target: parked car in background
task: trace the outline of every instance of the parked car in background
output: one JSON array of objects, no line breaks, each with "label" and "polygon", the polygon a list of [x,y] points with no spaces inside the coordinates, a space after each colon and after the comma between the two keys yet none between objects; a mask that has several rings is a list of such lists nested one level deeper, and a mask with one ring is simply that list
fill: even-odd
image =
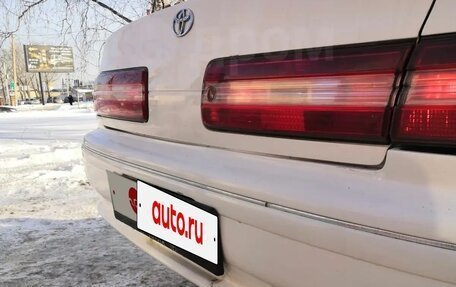
[{"label": "parked car in background", "polygon": [[0,106],[0,113],[4,113],[17,112],[17,109],[13,108],[14,107],[4,106]]},{"label": "parked car in background", "polygon": [[58,97],[54,97],[50,96],[52,97],[47,97],[46,102],[47,103],[63,103],[63,101]]},{"label": "parked car in background", "polygon": [[192,0],[135,21],[113,34],[105,45],[100,74],[94,92],[99,128],[84,137],[83,152],[87,176],[100,195],[99,212],[112,226],[146,252],[200,286],[454,286],[456,282],[456,178],[453,173],[456,168],[456,23],[453,19],[456,1],[444,0],[363,1],[251,0]]},{"label": "parked car in background", "polygon": [[41,100],[36,98],[34,99],[28,99],[27,97],[27,99],[19,101],[19,105],[23,105],[40,104],[41,102]]},{"label": "parked car in background", "polygon": [[27,105],[32,104],[32,101],[30,99],[27,99],[19,101],[19,105]]}]

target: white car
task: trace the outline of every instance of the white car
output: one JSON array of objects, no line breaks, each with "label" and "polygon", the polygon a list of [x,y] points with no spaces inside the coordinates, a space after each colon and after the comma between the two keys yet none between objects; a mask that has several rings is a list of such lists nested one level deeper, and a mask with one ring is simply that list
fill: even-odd
[{"label": "white car", "polygon": [[456,0],[317,1],[303,0],[190,0],[129,24],[112,35],[106,44],[95,91],[99,128],[85,136],[83,151],[88,179],[101,195],[99,209],[104,218],[122,234],[152,256],[200,286],[454,286],[456,282],[456,22]]}]

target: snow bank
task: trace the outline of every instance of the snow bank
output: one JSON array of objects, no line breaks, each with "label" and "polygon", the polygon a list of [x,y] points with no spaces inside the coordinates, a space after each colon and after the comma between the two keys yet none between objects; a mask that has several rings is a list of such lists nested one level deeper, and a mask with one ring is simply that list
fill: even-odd
[{"label": "snow bank", "polygon": [[90,102],[78,102],[80,103],[74,102],[72,106],[68,103],[61,104],[53,103],[46,103],[45,105],[39,104],[23,105],[19,105],[14,107],[18,112],[37,111],[43,111],[62,110],[66,110],[87,109],[93,111],[93,102],[89,101]]},{"label": "snow bank", "polygon": [[27,111],[44,111],[55,110],[59,108],[61,104],[50,103],[45,105],[39,104],[21,105],[19,105],[14,107],[18,112]]},{"label": "snow bank", "polygon": [[[97,214],[96,205],[98,198],[85,177],[80,146],[83,134],[96,127],[95,117],[94,113],[80,113],[76,111],[59,111],[17,113],[0,116],[0,286],[194,286],[182,278],[139,250],[115,231]],[[68,122],[80,123],[81,128],[76,133]],[[16,136],[23,134],[27,134],[20,139]]]}]

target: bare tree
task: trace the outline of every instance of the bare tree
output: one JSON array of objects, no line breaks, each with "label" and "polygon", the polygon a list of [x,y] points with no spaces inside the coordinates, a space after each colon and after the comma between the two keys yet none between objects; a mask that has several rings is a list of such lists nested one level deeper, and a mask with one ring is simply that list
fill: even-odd
[{"label": "bare tree", "polygon": [[[145,15],[148,7],[151,13],[186,1],[187,0],[132,0],[128,1],[98,0],[30,0],[17,1],[20,4],[11,6],[10,1],[4,0],[0,0],[0,9],[6,12],[2,15],[4,19],[8,19],[6,27],[0,27],[0,39],[6,39],[19,30],[22,24],[30,24],[31,19],[38,15],[38,19],[49,18],[58,16],[52,10],[52,14],[48,14],[45,9],[41,9],[47,4],[63,7],[62,13],[60,21],[62,25],[62,32],[65,32],[72,19],[70,18],[78,18],[82,19],[88,16],[87,9],[97,10],[101,13],[112,21],[123,25],[131,22],[135,19]],[[102,13],[102,11],[106,11],[109,13]],[[107,23],[105,21],[102,25]]]},{"label": "bare tree", "polygon": [[[16,69],[18,82],[15,87],[18,91],[21,99],[29,98],[31,97],[29,87],[30,83],[34,80],[35,74],[28,73],[26,72],[24,55],[22,51],[22,47],[16,45],[17,65]],[[12,80],[12,51],[9,49],[0,49],[0,63],[2,63],[2,67],[0,67],[0,78],[3,97],[6,103],[6,97],[9,81]]]},{"label": "bare tree", "polygon": [[[11,60],[7,52],[1,53],[2,49],[9,49],[10,37],[14,34],[23,34],[19,39],[28,44],[37,44],[33,29],[36,23],[44,23],[55,30],[55,36],[54,45],[67,45],[73,47],[75,58],[76,73],[84,76],[89,67],[98,68],[102,48],[107,37],[114,31],[136,19],[175,4],[178,4],[186,0],[132,0],[126,1],[104,0],[24,0],[20,1],[0,0],[0,18],[6,19],[0,24],[0,54],[7,56],[1,61],[7,63],[7,73],[11,74]],[[23,71],[25,64],[18,58],[18,81],[23,86],[33,86],[36,81],[34,74],[28,74]],[[4,91],[6,86],[6,76],[0,73],[0,84]],[[26,92],[20,96],[29,98],[30,94]],[[22,49],[17,55],[23,55]]]}]

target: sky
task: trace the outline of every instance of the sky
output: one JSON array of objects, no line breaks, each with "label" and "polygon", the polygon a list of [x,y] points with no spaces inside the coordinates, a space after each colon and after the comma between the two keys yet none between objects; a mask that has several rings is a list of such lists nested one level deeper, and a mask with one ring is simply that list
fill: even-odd
[{"label": "sky", "polygon": [[[124,21],[92,2],[84,0],[69,0],[70,5],[66,6],[63,0],[45,0],[43,3],[32,8],[21,21],[19,30],[15,33],[16,45],[38,44],[43,45],[63,45],[72,47],[75,61],[75,72],[69,75],[65,74],[59,74],[55,81],[56,88],[59,88],[62,76],[72,79],[78,79],[84,82],[93,81],[99,73],[98,68],[104,42],[110,34],[126,24]],[[0,0],[0,31],[10,31],[15,29],[17,22],[17,15],[26,9],[25,3],[32,3],[39,0],[28,1],[14,0]],[[102,1],[113,7],[127,17],[134,20],[146,15],[147,0],[125,0],[121,1],[109,0]],[[10,48],[12,42],[8,39],[3,48]]]}]

